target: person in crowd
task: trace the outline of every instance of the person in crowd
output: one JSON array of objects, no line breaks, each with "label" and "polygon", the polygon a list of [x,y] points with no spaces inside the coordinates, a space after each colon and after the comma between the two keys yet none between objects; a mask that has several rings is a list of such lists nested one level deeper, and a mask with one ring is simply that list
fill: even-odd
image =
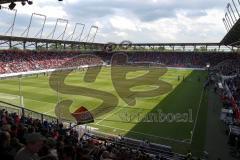
[{"label": "person in crowd", "polygon": [[[10,50],[4,50],[0,52],[0,74],[7,73],[11,73],[33,71],[38,70],[59,68],[70,67],[75,67],[83,65],[92,65],[103,64],[103,60],[107,64],[111,63],[111,58],[113,55],[113,53],[97,52],[90,54],[86,55],[82,55],[80,51],[61,51],[63,52],[55,51],[32,51]],[[221,54],[217,53],[179,53],[171,52],[167,53],[161,52],[150,52],[146,53],[142,52],[137,52],[133,54],[125,53],[128,57],[130,63],[140,63],[149,62],[157,64],[161,64],[166,66],[175,67],[182,67],[201,68],[205,67],[207,63],[215,66],[223,61],[227,59],[234,59],[239,62],[240,56],[238,54],[224,53]],[[231,72],[230,69],[237,65],[240,66],[238,62],[235,62],[230,65],[225,67],[221,71],[222,73]],[[237,72],[240,72],[239,68]]]},{"label": "person in crowd", "polygon": [[60,153],[59,160],[75,160],[76,155],[75,148],[71,146],[64,146],[60,151],[61,155]]},{"label": "person in crowd", "polygon": [[20,149],[16,155],[15,160],[38,160],[41,158],[38,155],[39,150],[42,148],[43,144],[43,141],[46,139],[39,133],[30,133],[25,136],[26,141],[26,145],[22,148]]},{"label": "person in crowd", "polygon": [[11,139],[10,134],[6,131],[0,131],[0,155],[1,159],[8,160],[14,160],[14,156],[10,153],[12,149],[10,145]]}]

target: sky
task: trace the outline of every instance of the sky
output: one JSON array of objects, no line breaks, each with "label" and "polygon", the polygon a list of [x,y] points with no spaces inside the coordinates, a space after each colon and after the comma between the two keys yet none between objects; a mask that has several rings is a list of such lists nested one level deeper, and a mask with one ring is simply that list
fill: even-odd
[{"label": "sky", "polygon": [[[20,3],[16,5],[17,13],[16,22],[13,34],[17,36],[21,35],[27,27],[29,23],[31,14],[36,13],[42,14],[47,16],[46,25],[43,32],[43,38],[52,37],[52,32],[57,18],[68,20],[68,23],[64,39],[71,37],[75,23],[82,23],[86,25],[84,33],[82,37],[84,41],[88,33],[91,25],[95,25],[99,27],[95,42],[112,42],[119,43],[124,40],[128,40],[134,43],[154,43],[177,42],[220,42],[227,32],[222,21],[223,18],[226,11],[226,5],[231,0],[63,0],[63,2],[59,2],[58,0],[33,0],[33,5],[29,6],[29,5],[22,6]],[[13,15],[13,11],[0,10],[0,17],[1,18],[0,25],[1,26],[0,33],[2,33],[8,29],[11,24]],[[38,33],[45,19],[41,16],[34,15],[31,26],[29,30],[29,36],[32,37]],[[54,34],[54,38],[62,38],[61,34],[64,30],[66,23],[65,21],[59,21],[57,28],[57,32]],[[73,39],[78,39],[82,29],[82,25],[78,25]],[[91,33],[89,38],[94,35]]]}]

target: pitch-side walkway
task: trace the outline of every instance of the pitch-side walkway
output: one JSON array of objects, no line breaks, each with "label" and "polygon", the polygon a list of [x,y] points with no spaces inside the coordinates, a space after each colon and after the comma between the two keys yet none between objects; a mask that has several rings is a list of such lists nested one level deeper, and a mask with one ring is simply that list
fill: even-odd
[{"label": "pitch-side walkway", "polygon": [[208,105],[208,112],[207,129],[206,136],[205,149],[208,153],[209,154],[208,156],[210,160],[218,160],[219,157],[222,160],[237,160],[233,158],[232,158],[229,153],[230,153],[230,148],[227,143],[228,138],[227,137],[225,133],[224,126],[222,122],[220,120],[220,113],[222,105],[222,104],[219,97],[214,93],[212,87],[209,92]]}]

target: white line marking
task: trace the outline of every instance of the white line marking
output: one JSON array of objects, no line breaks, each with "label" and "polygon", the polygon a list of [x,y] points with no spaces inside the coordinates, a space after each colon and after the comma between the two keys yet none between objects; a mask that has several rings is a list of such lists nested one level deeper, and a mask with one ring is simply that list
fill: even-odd
[{"label": "white line marking", "polygon": [[46,112],[42,113],[44,114],[47,114],[54,111],[56,109],[51,109],[53,110],[50,110]]},{"label": "white line marking", "polygon": [[[125,108],[124,107],[129,106],[127,105],[126,105],[123,107],[121,107],[117,110],[111,114],[108,115],[101,120],[96,123],[95,125],[106,127],[114,129],[123,130],[123,131],[135,133],[144,135],[149,136],[156,137],[162,139],[168,140],[171,141],[184,143],[191,144],[192,142],[192,135],[190,141],[189,139],[179,140],[171,138],[162,137],[150,134],[144,134],[146,133],[132,131],[119,128],[107,126],[108,125],[102,125],[98,124],[100,123],[106,119],[110,117],[121,110]],[[198,116],[198,114],[200,107],[203,95],[203,89],[202,91],[200,101],[197,113],[197,117],[195,121],[194,129],[192,130],[195,130],[196,123]]]},{"label": "white line marking", "polygon": [[184,139],[186,140],[178,140],[176,139],[163,137],[151,134],[148,134],[140,132],[128,130],[123,129],[114,127],[112,127],[105,125],[96,124],[96,125],[109,128],[121,130],[126,132],[130,132],[143,135],[148,136],[155,137],[166,140],[177,142],[185,143],[189,144],[191,143],[187,142],[189,140]]},{"label": "white line marking", "polygon": [[[116,113],[123,109],[126,109],[124,107],[127,107],[129,105],[127,104],[125,105],[122,107],[121,107],[111,114],[106,115],[104,118],[96,123],[97,125],[106,119],[110,117]],[[136,99],[133,99],[130,103],[134,101]]]},{"label": "white line marking", "polygon": [[[56,103],[51,103],[49,102],[36,100],[28,98],[24,98],[24,102],[26,100],[38,102],[43,103],[45,103],[53,105]],[[55,110],[56,109],[51,109],[53,110],[50,110],[46,112],[41,112],[44,114],[50,113],[51,112]],[[26,106],[25,105],[25,107],[26,107]],[[54,105],[54,107],[55,107],[55,106]],[[53,115],[52,114],[52,116],[53,116]]]},{"label": "white line marking", "polygon": [[198,118],[199,110],[200,110],[203,97],[203,95],[204,89],[202,89],[201,97],[200,100],[197,112],[196,118],[194,124],[194,125],[191,136],[190,141],[190,145],[192,142],[192,141],[195,130]]},{"label": "white line marking", "polygon": [[1,93],[0,94],[0,98],[6,99],[10,100],[19,99],[19,96],[13,94]]},{"label": "white line marking", "polygon": [[[106,119],[110,117],[121,110],[125,107],[129,106],[127,104],[125,105],[122,107],[121,107],[117,110],[111,114],[107,115],[105,116],[107,117],[105,117],[101,120],[96,123],[97,125]],[[146,97],[144,98],[140,98],[143,99],[149,99],[153,97],[148,97],[150,98]],[[169,94],[170,93],[166,93],[166,94],[163,95],[165,96]],[[159,97],[160,96],[157,96],[153,98]],[[135,100],[130,101],[132,102]],[[163,96],[162,94],[161,96]]]}]

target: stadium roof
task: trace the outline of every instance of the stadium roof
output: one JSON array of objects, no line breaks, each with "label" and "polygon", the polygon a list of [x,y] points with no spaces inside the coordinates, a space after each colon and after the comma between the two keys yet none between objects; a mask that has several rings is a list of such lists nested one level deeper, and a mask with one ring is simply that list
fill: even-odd
[{"label": "stadium roof", "polygon": [[32,0],[0,0],[0,4],[10,3],[17,2],[26,2],[31,1],[32,3]]},{"label": "stadium roof", "polygon": [[72,41],[58,40],[52,39],[48,39],[34,38],[20,37],[12,36],[8,36],[0,35],[0,40],[5,41],[14,41],[29,42],[47,43],[57,43],[72,44],[79,44],[81,43],[88,44],[103,45],[103,43],[94,43],[86,42]]},{"label": "stadium roof", "polygon": [[230,30],[225,36],[221,42],[221,44],[233,46],[240,46],[240,19],[238,19],[238,20],[233,26]]},{"label": "stadium roof", "polygon": [[[227,46],[238,47],[239,49],[240,45],[240,17],[239,10],[237,6],[240,5],[240,0],[238,0],[238,2],[236,5],[236,1],[232,0],[232,4],[231,2],[227,4],[226,11],[225,15],[223,19],[223,22],[225,26],[228,31],[228,32],[220,43]],[[234,7],[236,11],[233,10]]]}]

